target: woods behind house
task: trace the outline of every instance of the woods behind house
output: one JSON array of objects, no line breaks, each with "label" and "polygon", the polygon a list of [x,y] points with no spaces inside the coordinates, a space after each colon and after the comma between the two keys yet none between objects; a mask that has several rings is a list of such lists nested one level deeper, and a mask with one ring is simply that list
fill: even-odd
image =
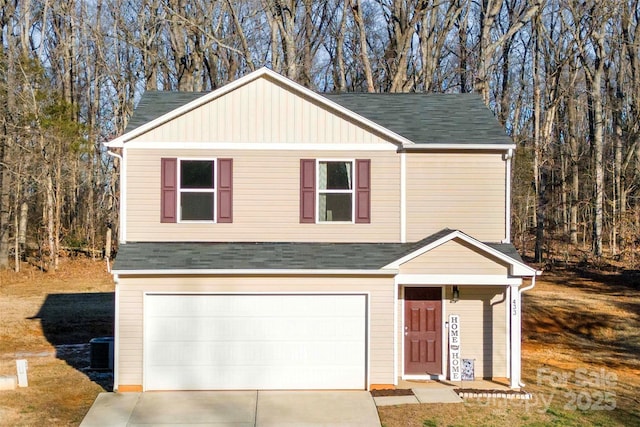
[{"label": "woods behind house", "polygon": [[117,238],[118,196],[118,159],[107,155],[101,143],[122,133],[141,93],[146,90],[210,91],[264,65],[318,92],[478,92],[516,143],[512,191],[512,237],[519,249],[531,251],[538,262],[561,249],[567,256],[578,253],[619,257],[632,263],[640,229],[640,9],[637,0],[324,0],[216,0],[3,0],[0,13],[0,268],[17,268],[20,259],[34,260],[47,270],[55,270],[62,251],[81,251],[100,257],[108,233]]}]

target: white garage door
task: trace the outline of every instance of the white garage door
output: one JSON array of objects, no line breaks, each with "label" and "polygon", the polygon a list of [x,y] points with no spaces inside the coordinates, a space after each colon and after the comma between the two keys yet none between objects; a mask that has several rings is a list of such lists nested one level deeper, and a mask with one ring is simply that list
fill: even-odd
[{"label": "white garage door", "polygon": [[145,375],[145,390],[279,389],[366,389],[366,323],[367,303],[365,295],[255,295],[179,295],[153,294],[145,297]]}]

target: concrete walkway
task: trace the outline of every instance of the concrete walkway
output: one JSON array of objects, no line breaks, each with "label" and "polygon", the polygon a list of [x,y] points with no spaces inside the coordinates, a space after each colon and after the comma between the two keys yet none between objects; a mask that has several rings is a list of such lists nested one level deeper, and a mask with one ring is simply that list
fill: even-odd
[{"label": "concrete walkway", "polygon": [[80,427],[118,427],[127,426],[131,427],[147,425],[168,426],[208,425],[213,426],[337,426],[380,426],[376,405],[369,392],[363,391],[213,391],[181,392],[109,393],[101,393],[98,397],[82,422]]}]

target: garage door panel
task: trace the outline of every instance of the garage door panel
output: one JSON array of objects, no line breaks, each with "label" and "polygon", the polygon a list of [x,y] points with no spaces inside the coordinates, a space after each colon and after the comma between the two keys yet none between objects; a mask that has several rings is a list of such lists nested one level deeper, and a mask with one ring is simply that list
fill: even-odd
[{"label": "garage door panel", "polygon": [[[234,368],[222,367],[213,369],[203,374],[202,370],[196,367],[186,367],[182,368],[170,368],[166,370],[166,375],[154,382],[155,390],[201,390],[202,382],[228,385],[215,388],[220,390],[229,389],[237,390],[248,389],[263,389],[263,384],[278,384],[279,386],[271,389],[309,389],[308,376],[307,370],[296,368],[277,368],[266,371],[261,367],[252,367]],[[315,380],[314,389],[348,389],[353,388],[353,383],[362,380],[359,376],[346,376],[334,368],[318,368],[317,373],[320,380]]]},{"label": "garage door panel", "polygon": [[[297,295],[285,294],[256,295],[252,294],[240,295],[208,295],[208,298],[201,298],[206,295],[181,295],[162,295],[168,299],[155,299],[146,308],[148,316],[186,316],[198,317],[197,313],[208,313],[213,316],[231,316],[262,317],[272,315],[276,313],[284,317],[291,316],[295,317],[309,314],[308,307],[310,303],[318,309],[316,315],[324,317],[332,317],[334,310],[345,313],[359,308],[362,295],[343,295],[341,299],[336,299],[336,295],[312,294]],[[313,301],[308,301],[310,296]]]},{"label": "garage door panel", "polygon": [[363,361],[362,347],[359,342],[346,342],[337,350],[333,344],[322,347],[314,345],[315,343],[300,342],[281,343],[277,345],[267,346],[263,343],[247,342],[234,342],[223,345],[209,345],[209,343],[155,343],[150,346],[149,351],[156,354],[148,367],[159,368],[174,366],[183,363],[188,358],[188,364],[195,366],[235,366],[250,365],[266,367],[271,366],[297,366],[302,365],[310,367],[326,364],[330,364],[334,366],[361,365]]},{"label": "garage door panel", "polygon": [[311,334],[316,340],[345,340],[360,339],[364,325],[364,318],[355,316],[313,317],[305,316],[305,322],[298,322],[294,317],[278,318],[236,317],[208,316],[204,317],[150,317],[149,333],[154,336],[161,336],[164,341],[224,341],[235,340],[238,336],[238,331],[242,331],[242,336],[249,340],[262,340],[295,341],[307,339]]},{"label": "garage door panel", "polygon": [[366,387],[366,325],[367,299],[365,295],[147,295],[145,301],[145,390],[260,389],[361,389]]}]

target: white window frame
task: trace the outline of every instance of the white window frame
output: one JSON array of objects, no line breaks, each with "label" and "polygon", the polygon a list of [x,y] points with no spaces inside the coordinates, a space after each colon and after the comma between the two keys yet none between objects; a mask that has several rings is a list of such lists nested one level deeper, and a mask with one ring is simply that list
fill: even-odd
[{"label": "white window frame", "polygon": [[[177,223],[216,223],[217,219],[218,199],[217,201],[218,177],[218,169],[217,158],[182,157],[177,159],[178,160],[177,167],[177,198],[176,205],[178,208],[178,216]],[[181,165],[182,161],[209,161],[213,163],[213,183],[214,187],[211,189],[182,189],[181,184]],[[182,209],[181,196],[183,192],[188,193],[213,193],[214,206],[213,209],[213,220],[182,220]]]},{"label": "white window frame", "polygon": [[[357,183],[356,182],[356,174],[355,159],[340,159],[330,158],[328,159],[325,158],[321,159],[316,159],[316,186],[315,184],[316,192],[316,211],[315,215],[317,224],[355,224],[355,204]],[[320,190],[320,163],[325,162],[332,162],[351,163],[352,183],[352,188],[349,190]],[[320,193],[325,194],[351,194],[351,221],[320,221]]]}]

